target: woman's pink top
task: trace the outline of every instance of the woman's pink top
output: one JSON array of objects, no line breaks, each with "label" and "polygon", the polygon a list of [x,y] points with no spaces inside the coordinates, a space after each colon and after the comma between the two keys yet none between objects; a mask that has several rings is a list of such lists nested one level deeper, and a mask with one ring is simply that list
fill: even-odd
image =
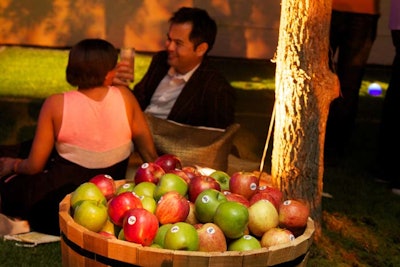
[{"label": "woman's pink top", "polygon": [[87,168],[103,168],[111,166],[129,157],[133,149],[131,128],[126,115],[125,102],[118,88],[110,86],[108,92],[102,101],[96,101],[77,91],[71,91],[64,93],[64,98],[63,117],[59,133],[56,142],[56,148],[58,152],[63,158]]}]

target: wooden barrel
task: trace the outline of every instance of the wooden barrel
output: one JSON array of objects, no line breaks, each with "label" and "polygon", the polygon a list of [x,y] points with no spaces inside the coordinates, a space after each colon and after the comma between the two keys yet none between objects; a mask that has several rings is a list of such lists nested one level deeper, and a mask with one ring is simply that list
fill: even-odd
[{"label": "wooden barrel", "polygon": [[61,233],[61,241],[62,263],[63,267],[90,266],[164,266],[183,267],[194,266],[198,267],[215,266],[250,266],[272,266],[284,264],[284,266],[306,267],[309,253],[309,249],[313,241],[314,229],[314,221],[309,217],[306,230],[303,234],[290,243],[249,251],[203,252],[172,250],[149,247],[144,247],[141,245],[126,241],[115,239],[110,239],[89,230],[76,223],[70,215],[70,194],[64,198],[60,204],[59,213],[59,218]]}]

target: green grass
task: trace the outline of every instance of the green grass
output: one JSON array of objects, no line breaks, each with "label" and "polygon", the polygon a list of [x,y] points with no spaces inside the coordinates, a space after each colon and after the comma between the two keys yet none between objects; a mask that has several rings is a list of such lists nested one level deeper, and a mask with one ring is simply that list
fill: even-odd
[{"label": "green grass", "polygon": [[[321,240],[311,246],[308,266],[400,266],[400,198],[391,194],[385,184],[376,184],[369,171],[374,161],[377,133],[383,97],[370,97],[367,92],[367,86],[372,82],[379,82],[385,91],[391,73],[386,66],[369,66],[363,84],[356,130],[348,153],[334,166],[327,165],[324,174],[324,192],[331,194],[333,198],[322,198],[323,218]],[[0,109],[0,143],[23,140],[33,135],[37,115],[42,99],[52,93],[67,90],[68,86],[65,81],[64,74],[67,52],[63,50],[33,49],[14,47],[6,48],[0,52]],[[213,58],[215,64],[220,67],[237,91],[238,98],[236,119],[242,126],[235,142],[244,157],[256,160],[261,158],[274,100],[274,65],[266,60],[250,60],[219,58]],[[59,243],[40,245],[35,248],[16,247],[13,242],[0,240],[0,266],[61,266],[61,252]],[[150,55],[138,53],[136,64],[136,80],[140,79],[149,64]],[[9,97],[16,98],[10,102]]]}]

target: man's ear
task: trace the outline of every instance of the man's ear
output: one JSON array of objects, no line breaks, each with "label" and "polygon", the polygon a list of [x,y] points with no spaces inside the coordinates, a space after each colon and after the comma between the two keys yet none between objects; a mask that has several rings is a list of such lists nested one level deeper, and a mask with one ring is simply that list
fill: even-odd
[{"label": "man's ear", "polygon": [[196,54],[199,56],[204,56],[208,48],[208,44],[205,42],[201,43],[201,44],[197,46],[196,50]]}]

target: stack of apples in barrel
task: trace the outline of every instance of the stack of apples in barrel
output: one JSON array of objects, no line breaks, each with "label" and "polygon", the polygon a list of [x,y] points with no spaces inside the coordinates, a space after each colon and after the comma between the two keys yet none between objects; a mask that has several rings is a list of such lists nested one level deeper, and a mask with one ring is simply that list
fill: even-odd
[{"label": "stack of apples in barrel", "polygon": [[164,249],[211,252],[236,251],[247,251],[292,242],[305,231],[310,214],[310,210],[306,203],[300,199],[284,199],[281,191],[259,177],[258,172],[244,171],[235,172],[231,175],[221,170],[216,170],[206,173],[199,166],[183,166],[179,157],[166,153],[153,162],[146,162],[140,165],[132,178],[118,183],[108,174],[98,174],[87,182],[82,184],[73,191],[70,198],[71,214],[75,222],[98,234],[100,238],[113,238],[148,246]]}]

